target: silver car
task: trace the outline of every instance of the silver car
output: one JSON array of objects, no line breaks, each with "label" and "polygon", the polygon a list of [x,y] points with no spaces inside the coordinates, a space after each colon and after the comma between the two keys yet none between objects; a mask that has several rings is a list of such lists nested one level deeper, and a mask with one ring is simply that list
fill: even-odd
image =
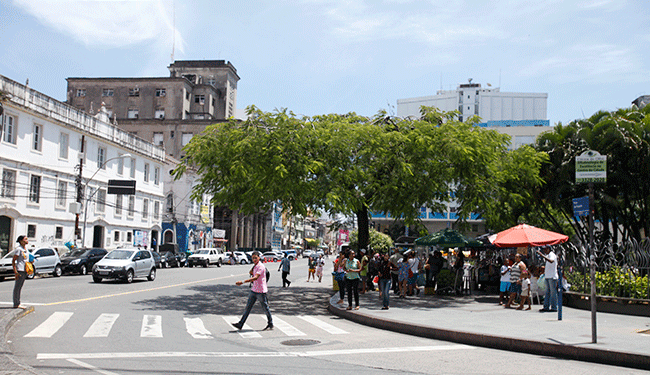
[{"label": "silver car", "polygon": [[132,248],[133,249],[117,249],[110,252],[94,265],[92,272],[94,282],[98,283],[105,279],[120,279],[128,283],[132,282],[134,278],[141,277],[146,277],[150,281],[155,280],[156,274],[155,262],[152,253],[148,250]]}]

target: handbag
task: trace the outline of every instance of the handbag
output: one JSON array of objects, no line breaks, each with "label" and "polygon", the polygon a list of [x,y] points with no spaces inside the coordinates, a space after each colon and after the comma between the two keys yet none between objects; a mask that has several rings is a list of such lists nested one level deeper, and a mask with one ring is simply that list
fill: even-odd
[{"label": "handbag", "polygon": [[414,274],[410,268],[409,267],[408,273],[408,277],[411,278],[415,275]]},{"label": "handbag", "polygon": [[345,272],[333,272],[334,278],[337,282],[339,281],[343,281],[345,276]]},{"label": "handbag", "polygon": [[32,263],[30,262],[26,262],[25,265],[25,271],[28,275],[32,275],[34,272],[34,267]]},{"label": "handbag", "polygon": [[545,279],[545,275],[542,274],[537,281],[537,285],[539,290],[542,294],[545,294],[546,292],[546,286]]}]

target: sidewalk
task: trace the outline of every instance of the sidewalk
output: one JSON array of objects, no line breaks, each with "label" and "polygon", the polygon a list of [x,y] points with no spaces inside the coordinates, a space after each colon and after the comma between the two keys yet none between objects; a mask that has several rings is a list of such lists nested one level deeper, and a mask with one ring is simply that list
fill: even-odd
[{"label": "sidewalk", "polygon": [[557,313],[539,313],[540,305],[534,305],[530,311],[506,309],[498,304],[498,297],[477,295],[454,297],[421,295],[399,299],[391,292],[389,310],[382,310],[377,291],[360,295],[360,310],[344,310],[348,303],[338,304],[338,292],[331,297],[328,309],[333,314],[365,325],[412,335],[488,348],[541,355],[641,369],[650,370],[650,318],[604,313],[597,313],[597,344],[592,344],[591,311],[563,307],[563,319],[559,322]]},{"label": "sidewalk", "polygon": [[6,338],[7,332],[16,320],[34,311],[34,307],[29,307],[25,310],[21,309],[16,309],[6,306],[0,306],[0,375],[36,374],[39,374],[33,368],[18,363],[13,356]]}]

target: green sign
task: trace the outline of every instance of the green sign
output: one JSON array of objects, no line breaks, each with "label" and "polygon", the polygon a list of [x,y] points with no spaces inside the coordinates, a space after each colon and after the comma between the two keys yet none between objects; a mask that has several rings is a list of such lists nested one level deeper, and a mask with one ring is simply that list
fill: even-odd
[{"label": "green sign", "polygon": [[600,155],[598,152],[590,150],[585,152],[579,156],[576,157],[576,183],[587,183],[591,182],[596,183],[606,183],[607,165],[607,155]]}]

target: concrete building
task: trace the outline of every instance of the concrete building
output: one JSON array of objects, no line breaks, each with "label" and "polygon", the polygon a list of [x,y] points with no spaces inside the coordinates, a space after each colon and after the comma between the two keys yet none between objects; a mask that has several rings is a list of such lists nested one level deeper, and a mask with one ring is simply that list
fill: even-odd
[{"label": "concrete building", "polygon": [[[26,234],[34,245],[60,246],[69,241],[77,241],[77,245],[111,248],[141,244],[151,246],[160,240],[162,206],[164,199],[161,173],[165,159],[164,150],[107,122],[108,114],[103,110],[96,116],[92,116],[0,75],[0,89],[8,98],[3,104],[4,112],[1,117],[0,166],[2,177],[0,192],[0,246],[3,252],[13,249],[17,235]],[[135,195],[108,195],[108,179],[133,180],[137,183]],[[76,213],[79,213],[79,238],[75,237]],[[77,205],[77,191],[81,193],[81,205]]]}]

